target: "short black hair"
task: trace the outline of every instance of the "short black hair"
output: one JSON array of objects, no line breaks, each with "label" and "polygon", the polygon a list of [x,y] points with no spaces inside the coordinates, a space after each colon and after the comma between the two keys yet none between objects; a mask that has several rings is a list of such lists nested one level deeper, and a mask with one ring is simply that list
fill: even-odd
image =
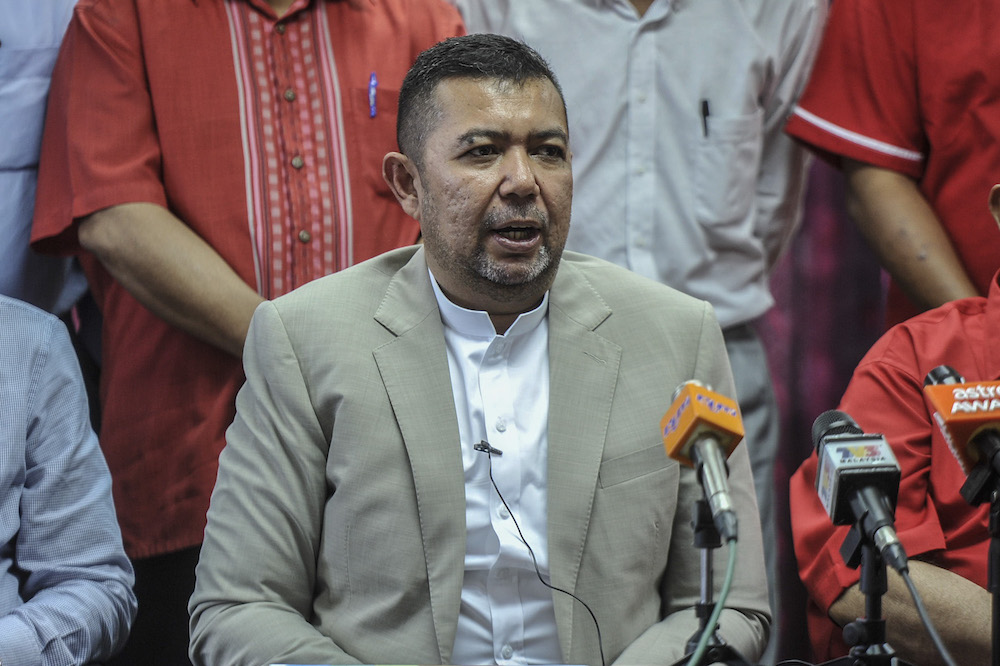
[{"label": "short black hair", "polygon": [[397,122],[397,142],[402,153],[420,163],[425,139],[433,124],[433,117],[436,111],[434,92],[439,83],[449,78],[495,79],[520,85],[532,80],[549,79],[559,94],[565,114],[565,102],[561,88],[548,63],[533,49],[522,42],[497,34],[480,33],[446,39],[422,52],[404,78],[399,96]]}]

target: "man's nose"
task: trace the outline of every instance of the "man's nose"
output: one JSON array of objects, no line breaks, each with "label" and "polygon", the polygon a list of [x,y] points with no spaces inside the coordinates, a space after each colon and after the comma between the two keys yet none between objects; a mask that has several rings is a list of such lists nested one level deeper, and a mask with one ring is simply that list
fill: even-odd
[{"label": "man's nose", "polygon": [[500,189],[501,195],[506,196],[531,197],[540,193],[532,159],[526,150],[521,149],[509,150],[504,156],[503,163],[503,178]]}]

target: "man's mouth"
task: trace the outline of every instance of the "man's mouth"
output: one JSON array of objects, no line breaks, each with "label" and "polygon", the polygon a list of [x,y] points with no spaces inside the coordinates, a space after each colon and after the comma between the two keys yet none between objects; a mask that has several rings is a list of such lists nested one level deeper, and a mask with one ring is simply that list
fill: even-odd
[{"label": "man's mouth", "polygon": [[529,240],[535,237],[539,232],[538,228],[523,226],[510,226],[497,229],[494,232],[507,239],[514,241],[522,241]]}]

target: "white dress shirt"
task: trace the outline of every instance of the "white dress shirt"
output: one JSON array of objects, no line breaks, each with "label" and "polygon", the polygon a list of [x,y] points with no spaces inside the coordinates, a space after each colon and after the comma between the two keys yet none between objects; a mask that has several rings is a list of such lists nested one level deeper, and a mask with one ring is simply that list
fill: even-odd
[{"label": "white dress shirt", "polygon": [[[518,527],[534,554],[540,574],[549,581],[547,550],[547,431],[549,394],[547,296],[536,309],[520,315],[504,335],[497,335],[487,313],[461,308],[448,300],[431,277],[444,324],[449,365],[461,439],[465,474],[467,547],[460,613],[452,662],[458,664],[522,664],[562,662],[551,591],[540,582],[532,558],[518,531]],[[503,453],[490,455],[472,448],[482,440]],[[493,480],[506,503],[506,507],[490,481],[491,465]]]}]

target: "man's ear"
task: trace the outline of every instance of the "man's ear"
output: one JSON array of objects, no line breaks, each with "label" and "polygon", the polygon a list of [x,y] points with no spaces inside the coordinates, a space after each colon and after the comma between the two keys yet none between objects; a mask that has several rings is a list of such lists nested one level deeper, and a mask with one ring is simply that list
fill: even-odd
[{"label": "man's ear", "polygon": [[989,196],[989,208],[995,220],[1000,224],[1000,184],[995,184],[991,189]]},{"label": "man's ear", "polygon": [[406,213],[420,223],[420,207],[421,185],[418,171],[414,162],[404,154],[397,152],[390,152],[383,157],[382,173],[385,181]]}]

